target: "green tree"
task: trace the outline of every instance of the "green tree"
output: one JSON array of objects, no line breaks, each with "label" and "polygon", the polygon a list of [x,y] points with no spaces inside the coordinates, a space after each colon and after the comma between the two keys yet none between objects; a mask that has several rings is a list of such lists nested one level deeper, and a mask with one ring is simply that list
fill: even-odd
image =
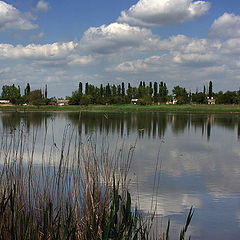
[{"label": "green tree", "polygon": [[11,103],[16,104],[18,100],[19,100],[21,96],[19,90],[19,88],[15,87],[14,83],[12,86],[4,85],[2,88],[2,93],[1,95],[3,99],[10,100]]},{"label": "green tree", "polygon": [[45,86],[45,98],[47,98],[47,83]]},{"label": "green tree", "polygon": [[157,82],[154,82],[153,96],[154,102],[157,102],[158,100],[158,86]]},{"label": "green tree", "polygon": [[81,96],[82,94],[83,89],[82,82],[79,82],[79,84],[78,91]]},{"label": "green tree", "polygon": [[174,97],[179,101],[176,103],[181,104],[183,104],[188,103],[189,99],[188,100],[188,95],[186,89],[179,86],[175,86],[172,91],[174,95]]},{"label": "green tree", "polygon": [[207,99],[205,94],[201,92],[197,92],[199,93],[192,94],[192,102],[199,104],[205,104],[207,103]]},{"label": "green tree", "polygon": [[148,93],[151,98],[153,93],[152,82],[149,82],[149,89]]},{"label": "green tree", "polygon": [[28,100],[31,104],[36,105],[42,105],[46,104],[46,102],[43,98],[42,92],[41,89],[37,89],[39,90],[34,90],[30,92],[28,96]]},{"label": "green tree", "polygon": [[74,91],[73,93],[72,91],[72,95],[73,96],[69,97],[69,105],[79,105],[80,103],[81,95],[80,97],[79,91]]},{"label": "green tree", "polygon": [[165,83],[161,82],[159,88],[159,101],[162,102],[167,102],[168,96],[168,91],[167,87]]},{"label": "green tree", "polygon": [[30,85],[31,84],[27,83],[24,93],[27,97],[28,96],[30,92]]},{"label": "green tree", "polygon": [[100,86],[100,97],[102,98],[104,94],[104,91],[102,83]]},{"label": "green tree", "polygon": [[120,96],[121,96],[121,87],[122,86],[118,85],[117,90],[117,95]]},{"label": "green tree", "polygon": [[132,88],[130,83],[128,83],[128,87],[126,93],[127,91],[127,102],[130,103],[132,98],[133,98],[132,93]]},{"label": "green tree", "polygon": [[124,82],[122,82],[122,97],[126,96],[125,95],[125,89]]},{"label": "green tree", "polygon": [[86,83],[85,86],[85,94],[88,95],[88,83]]},{"label": "green tree", "polygon": [[213,90],[212,81],[210,81],[209,84],[209,97],[210,99],[213,95]]}]

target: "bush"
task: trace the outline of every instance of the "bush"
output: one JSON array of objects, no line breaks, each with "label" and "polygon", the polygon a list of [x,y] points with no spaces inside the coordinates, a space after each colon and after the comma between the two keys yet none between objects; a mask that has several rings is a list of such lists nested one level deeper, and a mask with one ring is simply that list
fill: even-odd
[{"label": "bush", "polygon": [[144,97],[138,100],[137,103],[137,104],[142,105],[151,105],[152,104],[152,100],[150,96],[144,96]]}]

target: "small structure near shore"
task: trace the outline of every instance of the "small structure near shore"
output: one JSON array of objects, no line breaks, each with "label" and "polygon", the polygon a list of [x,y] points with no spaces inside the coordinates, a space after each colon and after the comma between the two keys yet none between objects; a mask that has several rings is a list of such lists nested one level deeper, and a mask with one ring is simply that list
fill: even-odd
[{"label": "small structure near shore", "polygon": [[0,104],[10,104],[10,100],[0,100]]},{"label": "small structure near shore", "polygon": [[131,103],[135,105],[137,104],[138,100],[139,99],[131,99]]},{"label": "small structure near shore", "polygon": [[216,104],[216,100],[212,97],[211,98],[207,97],[208,101],[208,104],[211,105]]},{"label": "small structure near shore", "polygon": [[63,99],[59,100],[61,99],[57,100],[57,105],[60,106],[69,105],[69,100],[61,100]]}]

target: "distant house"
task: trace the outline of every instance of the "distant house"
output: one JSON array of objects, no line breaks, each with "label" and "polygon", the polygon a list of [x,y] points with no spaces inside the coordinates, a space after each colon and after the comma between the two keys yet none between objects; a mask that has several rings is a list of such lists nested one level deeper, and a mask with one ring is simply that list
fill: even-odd
[{"label": "distant house", "polygon": [[0,100],[0,104],[10,104],[10,100]]},{"label": "distant house", "polygon": [[69,105],[69,100],[57,100],[57,105],[60,106]]},{"label": "distant house", "polygon": [[138,100],[139,99],[131,99],[131,103],[135,105],[137,104]]},{"label": "distant house", "polygon": [[211,104],[216,104],[216,100],[212,97],[211,98],[207,97],[208,101],[208,104],[213,105]]}]

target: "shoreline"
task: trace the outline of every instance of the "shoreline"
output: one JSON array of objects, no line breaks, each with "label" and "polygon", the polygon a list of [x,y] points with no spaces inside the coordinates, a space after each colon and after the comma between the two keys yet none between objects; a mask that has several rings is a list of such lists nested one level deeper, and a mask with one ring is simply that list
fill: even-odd
[{"label": "shoreline", "polygon": [[171,112],[194,113],[223,113],[236,114],[240,114],[240,105],[151,105],[143,106],[128,104],[121,105],[97,105],[81,106],[77,105],[55,106],[48,105],[46,106],[35,106],[31,105],[27,106],[0,106],[0,111],[24,111],[29,112],[36,111],[65,111],[80,112],[78,111],[87,112]]}]

